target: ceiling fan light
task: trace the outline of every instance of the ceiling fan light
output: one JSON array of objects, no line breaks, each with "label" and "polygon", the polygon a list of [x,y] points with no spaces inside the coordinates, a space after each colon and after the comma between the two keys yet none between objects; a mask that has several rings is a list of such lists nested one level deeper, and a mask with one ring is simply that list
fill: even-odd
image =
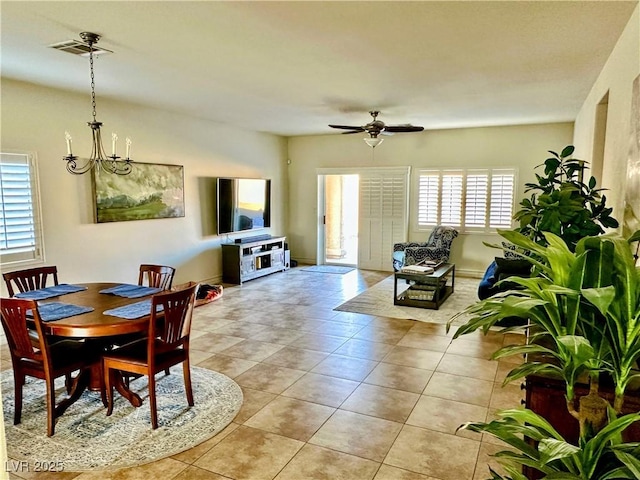
[{"label": "ceiling fan light", "polygon": [[380,144],[384,141],[384,139],[376,137],[366,137],[363,139],[367,145],[373,148],[374,148]]}]

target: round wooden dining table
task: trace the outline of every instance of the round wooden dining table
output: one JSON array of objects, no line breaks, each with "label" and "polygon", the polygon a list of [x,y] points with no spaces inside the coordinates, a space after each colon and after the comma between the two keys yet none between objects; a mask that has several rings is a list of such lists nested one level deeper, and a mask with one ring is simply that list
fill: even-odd
[{"label": "round wooden dining table", "polygon": [[67,294],[39,301],[40,303],[59,302],[83,306],[92,307],[94,311],[44,323],[47,333],[58,336],[80,338],[92,338],[109,337],[134,333],[145,332],[148,327],[149,316],[131,320],[104,314],[104,311],[149,299],[152,295],[135,298],[127,298],[111,294],[104,294],[99,292],[122,284],[120,283],[87,283],[83,284],[73,284],[82,287],[86,287],[86,290]]},{"label": "round wooden dining table", "polygon": [[[97,348],[107,350],[125,335],[147,332],[150,315],[134,319],[127,319],[104,314],[105,311],[150,299],[152,295],[135,298],[127,298],[111,294],[100,293],[100,291],[120,285],[121,283],[103,283],[95,283],[73,284],[87,289],[54,297],[39,301],[40,304],[55,302],[91,307],[93,311],[57,320],[45,322],[44,326],[47,333],[55,336],[82,339],[95,344]],[[74,383],[71,396],[77,400],[85,388],[98,391],[104,391],[104,382],[101,362],[98,362],[79,374]],[[138,408],[142,403],[142,399],[128,388],[121,377],[116,377],[115,389],[133,405]]]}]

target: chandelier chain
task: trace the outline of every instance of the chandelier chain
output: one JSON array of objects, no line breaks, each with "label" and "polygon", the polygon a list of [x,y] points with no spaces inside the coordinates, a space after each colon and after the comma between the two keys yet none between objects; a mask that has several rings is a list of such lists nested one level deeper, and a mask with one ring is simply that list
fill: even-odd
[{"label": "chandelier chain", "polygon": [[90,46],[89,61],[90,59],[90,67],[91,89],[92,111],[93,121],[96,122],[96,111],[95,88],[94,66],[93,47],[93,43],[91,43]]}]

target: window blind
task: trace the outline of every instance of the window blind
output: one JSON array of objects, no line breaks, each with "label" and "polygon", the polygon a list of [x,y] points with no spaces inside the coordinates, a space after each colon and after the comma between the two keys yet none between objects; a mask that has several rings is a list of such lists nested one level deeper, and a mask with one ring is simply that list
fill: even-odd
[{"label": "window blind", "polygon": [[0,153],[0,255],[3,264],[32,261],[41,258],[41,251],[38,216],[38,203],[34,164],[32,156],[27,154]]}]

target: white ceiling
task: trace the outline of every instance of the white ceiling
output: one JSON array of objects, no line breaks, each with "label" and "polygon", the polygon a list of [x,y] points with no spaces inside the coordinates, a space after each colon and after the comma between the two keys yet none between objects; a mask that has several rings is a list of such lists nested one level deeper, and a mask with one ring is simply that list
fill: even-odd
[{"label": "white ceiling", "polygon": [[328,123],[363,125],[370,120],[368,110],[381,110],[380,119],[388,124],[411,123],[428,129],[572,121],[638,2],[634,1],[535,1],[457,2],[393,1],[383,2],[341,1],[312,2],[116,1],[63,2],[1,1],[1,76],[89,94],[89,60],[46,47],[51,44],[77,38],[82,30],[103,35],[98,45],[115,53],[96,58],[95,71],[99,120],[101,99],[111,98],[157,107],[252,130],[288,136],[296,135],[340,133],[328,127]]}]

